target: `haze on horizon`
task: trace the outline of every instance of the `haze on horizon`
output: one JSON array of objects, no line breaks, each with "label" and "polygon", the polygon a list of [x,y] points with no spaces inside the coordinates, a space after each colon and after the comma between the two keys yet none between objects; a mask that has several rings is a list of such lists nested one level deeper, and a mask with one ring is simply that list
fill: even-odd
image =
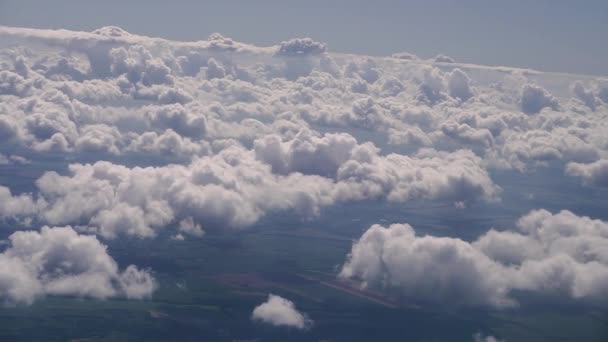
[{"label": "haze on horizon", "polygon": [[596,75],[608,75],[608,45],[604,43],[608,25],[608,2],[600,0],[574,2],[566,0],[512,1],[381,0],[372,2],[360,0],[311,1],[244,1],[228,0],[197,1],[187,0],[172,2],[170,6],[163,1],[126,1],[110,0],[101,2],[70,0],[45,1],[27,0],[0,0],[0,25],[39,28],[59,28],[90,31],[103,26],[115,25],[133,33],[179,40],[204,40],[210,33],[218,32],[233,39],[261,46],[270,45],[295,37],[308,37],[327,43],[332,51],[381,56],[406,51],[427,58],[443,53],[465,63],[526,68],[547,71]]}]

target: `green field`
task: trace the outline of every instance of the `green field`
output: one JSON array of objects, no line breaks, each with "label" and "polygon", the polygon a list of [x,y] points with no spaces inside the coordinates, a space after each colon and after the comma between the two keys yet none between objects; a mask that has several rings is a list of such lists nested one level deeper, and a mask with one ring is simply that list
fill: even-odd
[{"label": "green field", "polygon": [[[0,309],[0,341],[227,341],[250,340],[271,341],[361,341],[370,340],[393,341],[468,341],[476,331],[503,337],[510,341],[605,341],[608,333],[608,313],[580,307],[556,308],[543,306],[543,310],[520,309],[502,312],[459,310],[428,306],[420,307],[388,297],[382,298],[395,306],[384,304],[369,298],[362,291],[358,294],[326,284],[337,284],[335,273],[351,246],[351,239],[343,234],[357,224],[345,221],[330,232],[316,227],[312,222],[292,222],[277,216],[273,224],[281,223],[279,228],[270,227],[267,222],[243,232],[227,233],[210,233],[202,239],[175,241],[163,236],[149,241],[119,240],[111,242],[109,251],[121,265],[134,264],[153,269],[161,287],[149,301],[104,300],[106,301],[56,297],[41,299],[31,306],[7,307]],[[307,313],[315,322],[311,330],[304,331],[268,326],[251,321],[250,316],[253,308],[264,301],[268,293],[275,293],[294,301],[300,310]]]}]

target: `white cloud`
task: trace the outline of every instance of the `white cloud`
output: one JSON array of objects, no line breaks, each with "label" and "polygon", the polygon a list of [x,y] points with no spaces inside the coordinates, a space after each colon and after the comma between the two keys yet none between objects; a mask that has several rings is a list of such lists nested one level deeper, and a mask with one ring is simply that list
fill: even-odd
[{"label": "white cloud", "polygon": [[511,291],[518,290],[579,300],[587,300],[606,305],[602,294],[608,286],[608,223],[576,215],[568,211],[553,214],[545,210],[536,210],[522,217],[517,224],[519,232],[490,230],[471,243],[455,238],[427,236],[417,236],[412,227],[406,224],[394,224],[388,227],[377,225],[370,227],[354,245],[341,272],[342,277],[362,279],[367,286],[378,287],[404,295],[411,300],[439,302],[445,305],[486,305],[500,308],[516,305],[517,301],[511,296]]},{"label": "white cloud", "polygon": [[311,327],[313,323],[306,315],[297,310],[293,302],[276,295],[270,294],[267,301],[261,304],[254,309],[252,315],[252,319],[258,321],[276,326],[284,326],[299,329],[306,329]]},{"label": "white cloud", "polygon": [[455,63],[455,60],[451,57],[446,55],[440,54],[434,58],[435,63],[436,62],[439,63]]},{"label": "white cloud", "polygon": [[546,130],[538,129],[525,132],[509,131],[503,135],[505,141],[501,145],[499,152],[506,161],[516,168],[524,169],[537,163],[542,163],[557,160],[584,162],[591,162],[597,160],[600,156],[600,149],[591,140],[587,133],[582,133],[580,129],[572,127],[566,128],[558,127],[551,130]]},{"label": "white cloud", "polygon": [[[13,195],[10,189],[0,185],[0,218],[14,217],[20,217],[34,215],[37,211],[40,203],[37,204],[32,198],[30,194]],[[8,163],[8,158],[6,162]]]},{"label": "white cloud", "polygon": [[572,91],[577,98],[592,110],[595,110],[600,103],[599,100],[591,90],[586,89],[582,83],[577,81],[572,85]]},{"label": "white cloud", "polygon": [[461,99],[462,101],[466,101],[474,95],[470,85],[471,81],[467,74],[460,69],[456,68],[449,74],[448,79],[448,88],[450,96]]},{"label": "white cloud", "polygon": [[161,84],[173,84],[174,80],[170,75],[171,71],[161,59],[153,57],[151,53],[143,46],[139,45],[134,45],[127,48],[123,47],[118,47],[110,50],[109,54],[111,71],[115,77],[123,75],[133,84],[140,82],[144,85]]},{"label": "white cloud", "polygon": [[377,225],[370,227],[354,245],[346,263],[343,267],[340,276],[350,278],[360,278],[365,281],[366,286],[386,288],[395,291],[412,298],[450,304],[505,306],[513,302],[507,297],[508,289],[502,283],[500,265],[492,261],[481,252],[462,240],[436,237],[417,237],[412,227],[406,224],[394,224],[387,228]]},{"label": "white cloud", "polygon": [[340,166],[350,158],[352,150],[357,146],[357,142],[355,138],[348,134],[343,133],[335,134],[327,134],[322,137],[318,137],[308,130],[302,130],[295,136],[293,140],[286,142],[282,142],[280,137],[276,135],[269,135],[255,141],[254,147],[257,158],[271,165],[274,172],[281,173],[301,172],[307,174],[315,174],[326,176],[333,177]]},{"label": "white cloud", "polygon": [[14,124],[12,118],[5,114],[0,114],[0,141],[5,142],[9,141],[16,137],[18,133],[16,125]]},{"label": "white cloud", "polygon": [[[97,162],[93,164],[71,164],[67,176],[48,171],[36,181],[40,199],[37,211],[44,222],[55,225],[88,223],[103,238],[115,238],[123,234],[145,238],[155,236],[158,230],[184,219],[192,220],[192,227],[199,225],[214,229],[222,227],[241,228],[249,226],[268,213],[279,210],[293,210],[304,218],[316,217],[322,208],[343,201],[382,199],[395,202],[403,202],[419,199],[431,199],[467,202],[496,199],[501,192],[481,165],[481,160],[472,153],[464,150],[448,153],[429,150],[412,157],[395,154],[380,155],[378,149],[371,143],[360,144],[349,134],[330,134],[320,137],[304,130],[287,142],[272,134],[254,142],[254,152],[236,144],[223,145],[215,155],[196,158],[190,164],[130,168],[108,162]],[[24,201],[33,205],[30,194],[17,198],[7,194],[11,201]],[[12,216],[15,207],[6,204],[5,216]],[[189,233],[199,236],[198,229],[192,228]]]},{"label": "white cloud", "polygon": [[567,164],[566,171],[568,175],[579,177],[583,179],[583,181],[586,185],[593,186],[608,187],[608,159],[602,159],[589,164],[575,163],[571,163]]},{"label": "white cloud", "polygon": [[494,138],[490,130],[483,128],[479,129],[475,129],[464,123],[460,124],[454,121],[448,120],[441,125],[441,132],[446,136],[466,145],[467,144],[475,145],[487,148],[494,146]]},{"label": "white cloud", "polygon": [[350,199],[357,199],[381,197],[386,197],[389,201],[400,202],[416,199],[438,199],[458,201],[474,201],[478,199],[484,199],[491,200],[496,198],[501,190],[492,181],[484,169],[480,167],[481,160],[469,151],[462,150],[452,153],[439,152],[432,150],[424,150],[414,158],[396,154],[390,154],[384,157],[378,156],[375,147],[369,144],[363,144],[353,151],[353,157],[341,166],[337,174],[339,196]]},{"label": "white cloud", "polygon": [[189,165],[171,165],[163,167],[129,168],[107,162],[98,162],[92,165],[75,164],[70,166],[70,175],[62,176],[50,171],[37,180],[40,195],[49,201],[41,214],[45,221],[54,224],[89,222],[104,238],[113,238],[122,234],[144,237],[154,236],[158,230],[173,222],[192,217],[195,225],[199,224],[217,229],[221,227],[238,228],[250,225],[270,210],[293,209],[305,217],[317,215],[321,207],[333,203],[331,191],[331,181],[317,176],[306,176],[296,173],[285,176],[273,175],[268,166],[256,160],[252,153],[236,145],[225,149],[213,157],[198,158]]},{"label": "white cloud", "polygon": [[[360,128],[373,132],[374,141],[388,140],[408,155],[420,147],[429,147],[450,152],[459,149],[470,149],[493,167],[497,166],[528,170],[551,159],[580,162],[592,162],[607,154],[605,118],[605,107],[600,101],[603,85],[600,79],[574,83],[555,75],[504,68],[493,68],[459,64],[458,68],[443,72],[448,66],[434,67],[432,61],[402,62],[398,60],[328,53],[324,44],[308,39],[294,39],[270,48],[257,48],[214,33],[206,42],[176,42],[130,34],[116,27],[103,28],[92,33],[1,27],[0,35],[13,39],[28,39],[23,43],[34,47],[27,53],[18,49],[5,49],[1,61],[7,67],[4,73],[6,94],[0,107],[0,140],[35,151],[74,154],[96,151],[108,155],[142,155],[163,160],[188,161],[194,156],[208,153],[213,140],[233,138],[250,147],[253,141],[269,134],[290,138],[302,128],[322,132],[349,133],[361,140]],[[573,93],[582,101],[558,98],[545,89],[560,95]],[[589,100],[593,100],[596,115],[587,115]],[[540,112],[526,117],[519,112],[522,108],[527,112]],[[425,113],[415,119],[413,112]],[[281,131],[290,124],[290,132]],[[531,85],[532,78],[539,86]]]},{"label": "white cloud", "polygon": [[223,66],[217,61],[213,58],[210,58],[207,62],[207,71],[206,73],[207,79],[222,78],[226,77],[226,72]]},{"label": "white cloud", "polygon": [[12,71],[2,70],[0,73],[0,95],[12,95],[21,97],[27,94],[30,86],[23,77],[16,73],[10,72]]},{"label": "white cloud", "polygon": [[288,57],[304,56],[317,55],[321,54],[327,51],[327,48],[325,44],[315,41],[310,38],[295,38],[290,40],[282,42],[279,47],[276,53],[277,56]]},{"label": "white cloud", "polygon": [[195,237],[202,237],[205,233],[200,224],[196,223],[192,217],[187,217],[179,222],[179,230],[181,233]]},{"label": "white cloud", "polygon": [[325,55],[322,55],[319,61],[319,67],[321,71],[328,73],[334,77],[340,77],[342,72],[339,66],[332,57],[327,54],[323,54]]},{"label": "white cloud", "polygon": [[[243,229],[276,212],[293,212],[305,219],[316,217],[325,207],[352,201],[382,200],[399,203],[423,200],[453,203],[462,210],[471,210],[473,201],[500,199],[501,188],[490,175],[493,167],[543,173],[542,166],[554,161],[567,162],[566,173],[581,178],[588,186],[604,186],[608,153],[607,88],[599,79],[589,77],[576,84],[574,77],[529,71],[458,64],[446,56],[424,61],[406,53],[384,58],[329,53],[325,44],[308,39],[293,39],[268,48],[257,48],[217,34],[198,42],[177,42],[135,35],[114,27],[87,32],[0,28],[0,38],[20,39],[31,51],[10,47],[0,52],[0,139],[4,164],[14,152],[36,159],[37,153],[55,152],[58,159],[74,161],[65,173],[47,172],[37,180],[33,194],[15,194],[0,186],[0,217],[56,225],[83,225],[105,240],[127,236],[151,239],[167,228],[175,239],[196,238],[218,229]],[[418,235],[407,225],[371,228],[360,238],[341,274],[424,300],[502,307],[515,304],[512,290],[560,294],[567,298],[596,299],[605,288],[605,234],[580,228],[602,224],[565,213],[552,215],[533,213],[526,217],[542,216],[543,235],[520,225],[520,231],[489,231],[473,241]],[[150,292],[145,270],[110,271],[111,287],[77,291],[70,282],[27,288],[14,301],[26,301],[45,293],[73,293],[84,296],[132,296]],[[30,274],[17,271],[26,266],[13,262],[6,266],[14,285],[28,281]],[[116,157],[136,163],[143,161],[155,167],[120,165]],[[113,160],[83,163],[82,156]],[[571,235],[562,232],[567,220]]]},{"label": "white cloud", "polygon": [[[33,193],[16,193],[0,185],[0,217],[21,224],[71,225],[105,240],[128,237],[153,238],[165,229],[174,240],[200,238],[219,229],[243,229],[279,211],[305,219],[315,218],[328,206],[355,201],[436,201],[456,206],[461,214],[476,208],[474,202],[501,199],[500,177],[492,178],[494,168],[508,168],[523,172],[547,172],[544,165],[566,165],[565,172],[591,187],[605,187],[608,155],[608,84],[601,78],[547,73],[509,68],[458,64],[446,55],[424,60],[403,52],[389,58],[330,53],[326,45],[307,38],[290,40],[265,48],[244,44],[218,34],[197,42],[178,42],[132,34],[113,26],[85,32],[0,27],[0,39],[18,44],[0,49],[0,164],[21,168],[17,153],[34,161],[41,156],[73,164],[64,172],[46,172],[36,181]],[[606,289],[607,266],[605,223],[564,212],[533,211],[522,219],[515,231],[489,230],[473,241],[417,235],[410,226],[371,227],[353,247],[352,254],[342,270],[342,276],[361,278],[367,285],[445,305],[486,305],[497,307],[516,305],[516,290],[576,300],[601,302]],[[89,252],[101,256],[77,271],[63,269],[87,257],[60,254],[68,263],[55,267],[1,254],[0,289],[7,302],[30,302],[38,296],[58,294],[100,298],[114,296],[138,298],[150,295],[155,285],[149,273],[131,266],[120,271],[95,236],[79,235],[71,228],[44,228],[52,232],[27,232],[43,240],[62,235],[53,252],[72,241],[89,240]],[[301,315],[288,315],[292,326],[306,326]],[[270,298],[267,304],[285,308],[287,302]],[[6,251],[21,248],[17,242]]]},{"label": "white cloud", "polygon": [[370,58],[363,59],[355,59],[347,64],[344,69],[344,76],[352,78],[359,78],[365,81],[370,84],[374,83],[380,78],[380,74],[376,62]]},{"label": "white cloud", "polygon": [[559,107],[559,104],[556,98],[551,95],[547,90],[534,84],[527,84],[522,87],[521,104],[521,108],[524,113],[530,114],[534,114],[540,112],[543,108],[548,107],[556,111]]},{"label": "white cloud", "polygon": [[157,287],[156,282],[149,272],[130,265],[124,271],[120,271],[115,261],[107,254],[106,247],[93,236],[80,235],[70,227],[45,227],[38,231],[18,231],[9,236],[9,245],[0,255],[0,296],[5,304],[30,304],[38,297],[46,295],[55,295],[97,298],[120,297],[139,299],[149,297]]},{"label": "white cloud", "polygon": [[436,68],[432,68],[430,69],[426,69],[423,78],[423,82],[419,85],[417,94],[416,95],[416,99],[418,102],[426,104],[431,106],[443,101],[446,97],[443,81],[443,76],[440,71]]}]

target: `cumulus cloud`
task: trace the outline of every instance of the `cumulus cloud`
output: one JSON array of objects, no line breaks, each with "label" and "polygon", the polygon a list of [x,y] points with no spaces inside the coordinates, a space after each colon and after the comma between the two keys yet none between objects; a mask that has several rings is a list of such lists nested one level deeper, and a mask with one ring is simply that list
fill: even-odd
[{"label": "cumulus cloud", "polygon": [[600,104],[599,100],[592,91],[588,89],[580,82],[575,82],[572,87],[572,91],[575,96],[583,103],[588,107],[593,110]]},{"label": "cumulus cloud", "polygon": [[226,76],[226,72],[224,68],[219,62],[212,58],[210,58],[207,62],[207,78],[210,79],[219,78],[223,78]]},{"label": "cumulus cloud", "polygon": [[608,187],[608,159],[602,159],[589,164],[577,163],[571,163],[567,164],[566,171],[567,174],[573,176],[580,177],[586,185],[593,186]]},{"label": "cumulus cloud", "polygon": [[36,213],[45,222],[55,225],[87,223],[97,234],[109,239],[124,235],[146,238],[156,236],[159,230],[171,224],[181,221],[179,231],[195,236],[202,236],[202,225],[211,229],[248,227],[268,213],[280,210],[292,210],[304,218],[316,217],[324,207],[340,202],[382,199],[394,202],[403,202],[420,199],[469,202],[496,199],[500,191],[481,164],[481,159],[469,151],[462,150],[450,153],[427,150],[413,157],[396,154],[381,155],[378,148],[370,143],[360,144],[349,134],[328,134],[319,137],[305,130],[295,135],[294,139],[283,141],[279,136],[269,135],[254,142],[254,150],[247,150],[239,144],[229,144],[213,155],[194,159],[190,164],[155,167],[129,167],[101,161],[93,164],[71,164],[67,175],[48,171],[36,181],[39,200],[35,205],[31,195],[12,196],[8,190],[3,192],[7,200],[2,212],[3,216],[12,216],[26,213],[17,208],[31,208],[27,213]]},{"label": "cumulus cloud", "polygon": [[295,38],[290,40],[282,42],[279,47],[276,53],[277,56],[289,57],[302,56],[318,55],[326,52],[327,48],[325,44],[315,41],[310,38]]},{"label": "cumulus cloud", "polygon": [[370,227],[354,245],[346,263],[339,276],[350,278],[361,278],[367,286],[387,288],[413,298],[453,304],[467,304],[472,305],[487,304],[495,306],[503,306],[512,303],[507,297],[507,289],[500,281],[500,266],[492,261],[481,252],[462,240],[436,237],[418,237],[411,226],[404,224],[394,224],[387,228],[377,225]]},{"label": "cumulus cloud", "polygon": [[[405,63],[392,59],[330,54],[324,44],[308,39],[294,39],[270,48],[258,48],[215,34],[200,42],[176,42],[134,35],[114,27],[85,32],[21,29],[2,27],[0,35],[14,40],[26,37],[31,42],[42,43],[51,49],[34,48],[27,52],[17,49],[5,49],[0,61],[4,65],[0,111],[0,141],[32,151],[77,154],[95,152],[108,156],[143,154],[146,158],[184,162],[209,151],[214,140],[231,138],[250,148],[255,140],[270,134],[291,138],[302,128],[320,132],[343,132],[367,140],[371,138],[356,131],[363,128],[373,133],[373,141],[387,140],[401,149],[400,153],[411,153],[410,145],[448,151],[467,148],[491,164],[523,170],[551,159],[591,163],[606,154],[605,127],[600,123],[605,115],[600,100],[603,83],[597,80],[575,83],[571,90],[578,99],[558,111],[540,111],[546,107],[557,109],[560,100],[541,87],[561,88],[560,95],[569,91],[569,82],[554,75],[501,68],[465,66],[445,72],[428,60]],[[587,108],[576,104],[595,105],[597,115],[586,115]],[[520,113],[521,108],[528,113],[538,113],[527,118]],[[527,76],[533,76],[536,87]]]},{"label": "cumulus cloud", "polygon": [[[203,238],[217,230],[245,229],[267,215],[279,213],[312,220],[329,206],[357,201],[434,201],[463,213],[476,208],[475,202],[501,199],[501,177],[493,177],[496,167],[543,174],[546,165],[566,165],[565,174],[578,177],[588,186],[605,187],[605,161],[608,157],[608,85],[601,78],[459,64],[444,56],[424,60],[403,52],[390,58],[331,53],[325,44],[309,39],[294,39],[266,48],[251,46],[216,33],[198,42],[179,42],[133,34],[113,26],[89,32],[23,29],[0,27],[0,41],[18,44],[0,47],[0,164],[7,170],[29,168],[15,156],[27,156],[34,172],[47,164],[62,171],[44,173],[23,193],[20,186],[0,187],[0,218],[21,228],[34,224],[71,225],[75,228],[44,228],[39,232],[14,232],[0,257],[0,291],[6,303],[29,303],[43,295],[140,298],[150,296],[156,285],[149,271],[132,266],[118,267],[98,239],[170,237],[175,240]],[[468,306],[511,307],[526,299],[518,293],[605,304],[607,264],[606,223],[564,212],[554,214],[541,210],[525,215],[513,231],[488,230],[473,241],[422,235],[407,225],[373,226],[356,242],[340,275],[357,279],[406,300]],[[310,321],[288,301],[272,296],[253,313],[255,320],[299,328],[310,326]],[[481,340],[492,341],[492,336],[478,335]]]},{"label": "cumulus cloud", "polygon": [[438,199],[458,201],[474,201],[480,199],[491,200],[497,198],[500,188],[494,184],[488,174],[480,165],[481,161],[471,151],[462,150],[452,153],[446,153],[429,150],[423,151],[414,158],[396,154],[390,154],[385,157],[379,157],[373,145],[365,144],[353,151],[353,158],[340,167],[337,174],[339,195],[349,199],[357,199],[381,197],[386,197],[389,201],[402,202],[414,199]]},{"label": "cumulus cloud", "polygon": [[261,304],[254,309],[252,315],[253,320],[258,321],[276,326],[282,326],[299,329],[306,329],[311,327],[313,323],[307,316],[296,309],[294,303],[282,297],[276,295],[270,294],[267,301]]},{"label": "cumulus cloud", "polygon": [[41,214],[44,220],[52,224],[63,224],[87,222],[104,238],[114,238],[120,235],[131,235],[141,237],[151,237],[168,224],[185,219],[193,220],[190,229],[182,228],[195,235],[199,235],[197,226],[202,225],[214,228],[238,228],[250,225],[271,210],[292,209],[305,217],[317,215],[321,207],[331,204],[334,200],[331,194],[331,181],[317,176],[306,176],[296,173],[285,176],[276,176],[271,173],[270,166],[255,160],[253,154],[237,146],[231,146],[214,156],[198,159],[187,165],[170,165],[162,167],[131,168],[106,162],[98,162],[94,164],[75,164],[70,166],[70,175],[62,176],[54,172],[48,172],[37,181],[40,194],[48,203]]},{"label": "cumulus cloud", "polygon": [[559,108],[559,104],[556,98],[551,95],[548,91],[541,87],[534,84],[527,84],[523,86],[521,96],[521,108],[524,113],[531,114],[539,113],[542,109],[547,107],[556,110]]},{"label": "cumulus cloud", "polygon": [[135,265],[130,265],[121,271],[113,258],[108,255],[105,246],[92,236],[80,235],[71,227],[45,227],[38,231],[18,231],[8,237],[8,246],[0,255],[0,296],[5,304],[30,304],[39,296],[50,295],[85,297],[102,299],[110,297],[123,297],[133,299],[139,299],[151,296],[157,286],[156,281],[148,271],[138,269]]},{"label": "cumulus cloud", "polygon": [[297,134],[293,140],[285,142],[277,135],[270,135],[255,141],[255,147],[256,157],[272,166],[273,171],[281,173],[290,173],[295,171],[310,174],[318,174],[324,176],[334,176],[337,170],[344,162],[350,158],[352,150],[357,146],[357,142],[355,138],[348,134],[343,133],[333,134],[327,134],[322,137],[318,137],[308,130],[302,130]]},{"label": "cumulus cloud", "polygon": [[341,75],[341,71],[340,67],[331,56],[330,56],[326,54],[322,55],[319,61],[319,67],[321,71],[328,73],[335,77],[339,77]]},{"label": "cumulus cloud", "polygon": [[121,47],[115,48],[111,50],[109,56],[111,61],[110,68],[114,76],[125,75],[128,80],[133,83],[142,82],[143,85],[162,84],[173,84],[173,80],[170,75],[171,71],[161,59],[153,57],[151,53],[143,46],[139,45],[134,45],[127,48]]},{"label": "cumulus cloud", "polygon": [[[163,229],[172,229],[172,237],[195,238],[217,229],[243,229],[266,215],[284,210],[306,219],[316,217],[326,206],[353,201],[385,200],[398,203],[421,200],[442,201],[464,208],[479,200],[496,201],[502,192],[490,175],[493,167],[537,172],[554,160],[569,163],[565,171],[594,186],[603,185],[601,161],[608,157],[606,114],[602,80],[591,78],[577,84],[567,76],[505,68],[440,64],[454,61],[444,57],[424,61],[407,54],[381,58],[329,53],[325,44],[308,39],[293,39],[265,49],[248,45],[217,34],[197,42],[177,42],[135,35],[113,26],[89,32],[23,29],[0,27],[0,36],[32,45],[32,49],[3,48],[0,54],[0,121],[1,163],[17,163],[10,157],[14,152],[34,158],[41,153],[73,164],[63,173],[47,172],[37,180],[33,194],[12,193],[6,188],[0,188],[0,217],[20,220],[35,219],[51,225],[89,225],[91,232],[108,239],[126,236],[153,238]],[[494,301],[509,299],[507,294],[494,293]],[[455,244],[457,251],[471,253],[466,245]],[[522,257],[504,252],[505,257],[518,262]],[[520,246],[535,247],[519,241]]]},{"label": "cumulus cloud", "polygon": [[535,210],[519,219],[517,225],[518,231],[502,231],[490,230],[471,243],[455,238],[427,236],[418,236],[412,227],[406,224],[394,224],[388,227],[377,225],[370,227],[354,245],[340,273],[341,277],[362,279],[365,285],[382,288],[401,295],[410,300],[437,302],[447,305],[485,305],[501,308],[519,304],[512,295],[513,290],[525,291],[579,300],[588,300],[606,304],[602,294],[608,287],[608,223],[564,211],[554,214],[544,210]]},{"label": "cumulus cloud", "polygon": [[433,68],[425,70],[423,78],[423,82],[419,85],[417,94],[416,95],[416,100],[421,103],[427,104],[432,106],[445,99],[446,95],[444,90],[443,77],[438,69]]},{"label": "cumulus cloud", "polygon": [[466,73],[459,69],[455,69],[449,74],[448,81],[448,88],[450,96],[461,99],[463,101],[467,100],[473,96],[472,90],[470,86],[471,81]]},{"label": "cumulus cloud", "polygon": [[[13,195],[10,189],[0,185],[0,218],[14,218],[32,215],[36,213],[40,204],[35,202],[32,198],[30,194]],[[5,163],[9,163],[9,160],[4,157],[6,161]]]},{"label": "cumulus cloud", "polygon": [[441,131],[445,136],[453,139],[456,141],[466,144],[481,146],[485,148],[491,147],[494,143],[494,138],[490,130],[484,128],[478,129],[480,128],[475,129],[465,123],[459,123],[449,120],[451,121],[445,121],[441,126]]},{"label": "cumulus cloud", "polygon": [[314,65],[314,59],[327,51],[327,48],[325,44],[315,41],[310,38],[296,38],[282,42],[279,46],[274,56],[283,58],[285,63],[285,76],[289,79],[294,80],[299,77],[309,75],[313,69]]},{"label": "cumulus cloud", "polygon": [[386,80],[385,80],[382,86],[382,95],[385,96],[394,96],[392,97],[399,95],[405,88],[404,86],[398,79],[394,78],[390,78]]},{"label": "cumulus cloud", "polygon": [[451,57],[446,55],[440,54],[434,58],[435,63],[436,62],[439,63],[455,63],[455,60]]},{"label": "cumulus cloud", "polygon": [[352,61],[345,66],[344,73],[345,76],[353,78],[359,78],[370,84],[372,84],[377,81],[380,77],[380,73],[377,66],[376,62],[370,58],[368,58],[361,60],[356,60]]},{"label": "cumulus cloud", "polygon": [[18,129],[14,123],[12,118],[6,114],[0,114],[0,141],[4,142],[8,142],[14,139],[18,134]]},{"label": "cumulus cloud", "polygon": [[12,95],[21,97],[27,94],[29,90],[30,86],[22,76],[16,73],[10,71],[4,70],[0,72],[0,95]]},{"label": "cumulus cloud", "polygon": [[531,164],[539,163],[540,164],[557,160],[581,162],[592,162],[600,158],[601,150],[597,145],[593,143],[593,138],[583,132],[580,128],[572,127],[557,127],[546,130],[540,129],[531,129],[525,132],[507,131],[503,136],[504,142],[500,143],[500,153],[506,162],[515,168],[524,169]]}]

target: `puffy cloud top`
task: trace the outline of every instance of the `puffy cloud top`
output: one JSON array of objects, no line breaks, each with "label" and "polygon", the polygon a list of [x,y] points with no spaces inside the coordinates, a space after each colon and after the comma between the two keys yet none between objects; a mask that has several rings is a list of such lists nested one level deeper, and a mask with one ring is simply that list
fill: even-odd
[{"label": "puffy cloud top", "polygon": [[577,98],[592,110],[596,110],[597,106],[600,104],[599,100],[593,92],[585,87],[582,83],[577,81],[572,85],[572,91]]},{"label": "puffy cloud top", "polygon": [[287,41],[282,42],[278,48],[278,50],[276,53],[277,56],[292,57],[301,56],[311,56],[323,54],[328,50],[325,44],[315,41],[310,38],[295,38]]},{"label": "puffy cloud top", "polygon": [[581,177],[586,185],[593,186],[608,187],[608,159],[602,159],[589,164],[575,163],[569,163],[566,169],[566,173],[573,176]]},{"label": "puffy cloud top", "polygon": [[[22,194],[13,196],[10,189],[0,185],[0,217],[6,218],[9,217],[14,217],[12,218],[35,214],[38,209],[38,204],[27,194]],[[9,164],[9,160],[2,156],[5,164]]]},{"label": "puffy cloud top", "polygon": [[434,58],[435,63],[436,62],[441,63],[455,63],[455,60],[451,57],[446,55],[440,54]]},{"label": "puffy cloud top", "polygon": [[470,86],[471,81],[466,73],[459,69],[455,69],[449,74],[448,83],[448,88],[450,96],[461,99],[461,100],[465,101],[472,97],[473,93]]},{"label": "puffy cloud top", "polygon": [[510,293],[514,290],[536,292],[575,299],[598,301],[603,304],[608,304],[602,295],[608,287],[608,223],[576,215],[568,211],[553,214],[545,210],[536,210],[522,217],[518,222],[519,232],[490,230],[471,243],[453,238],[426,236],[417,236],[413,228],[406,224],[394,224],[388,227],[377,225],[370,227],[354,245],[340,276],[360,278],[368,285],[395,291],[413,300],[431,301],[449,305],[487,305],[495,307],[506,307],[518,304]]},{"label": "puffy cloud top", "polygon": [[267,301],[261,304],[254,309],[252,315],[252,319],[258,321],[276,326],[284,326],[299,329],[307,329],[314,323],[306,315],[298,311],[295,306],[294,303],[282,297],[276,295],[270,294]]},{"label": "puffy cloud top", "polygon": [[38,297],[44,295],[57,295],[99,298],[116,297],[123,297],[136,299],[149,297],[157,287],[156,282],[148,271],[138,269],[132,264],[121,272],[116,263],[107,253],[106,248],[94,236],[80,235],[70,227],[44,227],[39,231],[18,231],[9,236],[9,246],[0,255],[0,297],[7,303],[15,304],[19,303],[30,304]]},{"label": "puffy cloud top", "polygon": [[[578,177],[589,187],[606,186],[608,88],[601,79],[489,67],[444,65],[454,61],[444,56],[407,63],[396,59],[417,59],[405,53],[383,58],[328,53],[325,45],[307,38],[290,40],[269,48],[253,47],[216,34],[198,42],[177,42],[131,34],[111,26],[91,32],[22,29],[0,27],[0,39],[26,39],[24,45],[0,50],[0,165],[18,165],[17,152],[35,160],[39,156],[74,161],[65,173],[46,172],[36,181],[33,193],[18,193],[0,185],[0,217],[20,224],[87,225],[87,232],[108,240],[124,236],[150,238],[169,228],[174,239],[199,238],[216,229],[243,229],[270,213],[289,210],[304,218],[315,218],[326,206],[353,201],[444,201],[465,209],[471,202],[499,200],[502,190],[491,176],[495,168],[544,173],[543,167],[557,160],[565,165],[566,175]],[[380,286],[422,299],[460,300],[455,304],[503,306],[514,305],[513,290],[560,294],[569,298],[594,299],[602,291],[605,265],[602,225],[566,213],[553,214],[538,211],[522,222],[518,231],[490,231],[473,241],[417,235],[409,225],[370,228],[355,247],[342,275],[362,278],[371,286]],[[23,261],[3,255],[9,277],[6,284],[35,284],[23,287],[25,295],[17,295],[19,286],[7,285],[4,297],[16,302],[27,302],[39,295],[61,293],[90,297],[133,296],[152,287],[145,270],[94,266],[98,287],[75,291],[70,282],[56,282],[63,268],[41,266],[33,270]],[[59,234],[68,241],[86,238],[94,248],[96,238],[58,229],[60,233],[35,232],[40,236]],[[88,270],[70,272],[88,280]]]},{"label": "puffy cloud top", "polygon": [[92,33],[110,37],[121,37],[130,35],[131,34],[121,28],[116,26],[106,26],[95,30]]},{"label": "puffy cloud top", "polygon": [[322,208],[343,201],[382,199],[395,202],[403,202],[419,199],[431,199],[467,202],[496,199],[500,191],[480,164],[481,160],[468,150],[446,153],[429,150],[415,157],[392,154],[382,156],[374,145],[369,143],[359,145],[353,137],[347,134],[329,134],[319,137],[302,130],[293,140],[283,141],[277,136],[270,135],[254,142],[254,152],[237,145],[226,147],[215,155],[199,158],[186,165],[169,165],[160,167],[130,168],[108,162],[70,165],[67,176],[48,171],[36,181],[40,199],[36,204],[29,194],[14,196],[7,189],[0,193],[6,200],[0,207],[0,213],[6,216],[17,216],[29,213],[38,213],[47,222],[54,224],[73,224],[88,223],[94,231],[106,238],[129,235],[147,238],[155,236],[158,230],[177,221],[187,219],[206,228],[240,228],[250,226],[271,210],[292,210],[306,218],[315,217]]},{"label": "puffy cloud top", "polygon": [[553,97],[550,93],[543,88],[539,86],[532,84],[527,84],[522,87],[521,104],[521,108],[524,113],[530,114],[534,114],[540,112],[543,108],[548,107],[557,110],[559,106],[557,99]]}]

